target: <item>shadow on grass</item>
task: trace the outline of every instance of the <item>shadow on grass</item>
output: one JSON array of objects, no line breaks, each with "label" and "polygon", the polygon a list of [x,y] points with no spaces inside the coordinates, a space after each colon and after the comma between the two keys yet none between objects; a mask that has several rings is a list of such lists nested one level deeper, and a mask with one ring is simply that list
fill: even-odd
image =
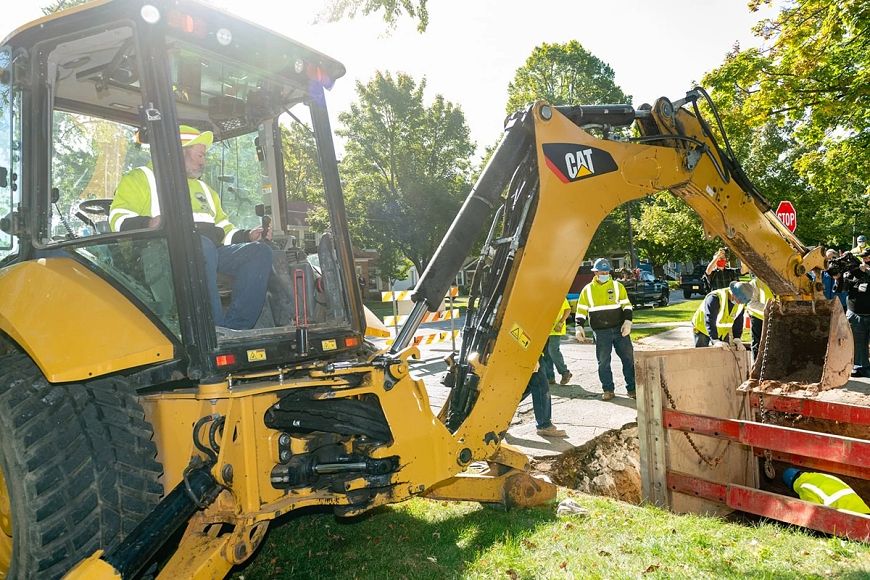
[{"label": "shadow on grass", "polygon": [[[493,545],[514,542],[556,518],[553,506],[505,511],[469,503],[465,504],[432,501],[381,507],[356,518],[338,519],[326,508],[305,510],[297,516],[279,520],[272,525],[261,549],[245,566],[234,569],[234,578],[257,579],[292,578],[296,579],[391,578],[435,579],[460,577],[467,566]],[[445,516],[439,519],[442,508]]]}]

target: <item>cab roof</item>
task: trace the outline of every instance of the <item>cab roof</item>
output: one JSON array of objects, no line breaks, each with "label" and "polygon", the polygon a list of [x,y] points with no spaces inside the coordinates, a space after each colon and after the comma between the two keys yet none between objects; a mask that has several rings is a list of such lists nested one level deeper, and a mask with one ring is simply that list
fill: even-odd
[{"label": "cab roof", "polygon": [[342,63],[322,53],[264,27],[204,3],[193,0],[93,0],[93,1],[48,15],[30,22],[16,29],[4,39],[3,44],[18,47],[29,48],[47,38],[98,27],[102,24],[123,19],[141,21],[140,14],[143,6],[150,5],[158,8],[162,17],[169,17],[170,13],[178,13],[200,19],[206,23],[206,34],[212,36],[223,27],[233,32],[234,38],[240,38],[250,45],[252,54],[266,55],[276,53],[292,54],[319,68],[328,80],[327,87],[347,72]]}]

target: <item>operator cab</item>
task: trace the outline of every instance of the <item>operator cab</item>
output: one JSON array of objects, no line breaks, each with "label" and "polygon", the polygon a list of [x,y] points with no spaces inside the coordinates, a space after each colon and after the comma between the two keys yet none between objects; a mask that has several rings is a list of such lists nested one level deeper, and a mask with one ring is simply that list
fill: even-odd
[{"label": "operator cab", "polygon": [[[49,17],[8,37],[0,53],[2,116],[0,127],[0,256],[4,263],[42,258],[67,257],[86,265],[137,306],[175,342],[177,354],[199,349],[205,365],[223,371],[286,363],[361,348],[364,329],[324,93],[345,70],[341,64],[298,43],[195,2],[95,2],[72,10],[94,25],[88,32]],[[202,179],[216,195],[236,229],[272,228],[271,248],[274,263],[266,302],[253,329],[216,329],[210,309],[199,241],[193,223],[177,130],[181,124],[214,134]],[[162,222],[156,226],[114,232],[108,217],[118,183],[127,172],[140,166],[153,170]],[[217,283],[224,308],[231,297],[231,279]]]}]

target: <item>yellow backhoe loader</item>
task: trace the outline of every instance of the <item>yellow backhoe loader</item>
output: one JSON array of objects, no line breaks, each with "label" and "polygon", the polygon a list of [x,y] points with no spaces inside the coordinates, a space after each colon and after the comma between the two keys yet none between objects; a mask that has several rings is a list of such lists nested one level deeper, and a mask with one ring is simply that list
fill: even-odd
[{"label": "yellow backhoe loader", "polygon": [[[130,578],[145,574],[165,578],[218,578],[253,555],[272,520],[302,507],[328,506],[344,517],[417,496],[529,505],[554,497],[554,486],[529,476],[527,458],[502,441],[561,302],[600,222],[619,204],[668,189],[697,211],[709,232],[719,236],[780,298],[769,306],[765,349],[780,349],[779,364],[756,365],[755,379],[837,385],[847,379],[852,347],[840,303],[827,301],[805,272],[824,263],[820,249],[808,249],[780,224],[698,112],[707,95],[698,89],[675,103],[661,97],[652,107],[535,105],[510,117],[500,144],[415,290],[413,311],[389,350],[377,350],[368,340],[326,105],[325,92],[346,72],[340,63],[306,46],[202,4],[186,0],[95,1],[30,23],[10,35],[0,48],[0,396],[0,573],[15,578]],[[179,126],[214,133],[204,177],[238,228],[271,224],[273,263],[267,303],[253,329],[216,328],[210,283],[188,189]],[[422,382],[409,373],[413,334],[426,311],[436,310],[466,255],[488,227],[447,405],[434,413]],[[289,209],[288,159],[281,142],[282,122],[310,125],[330,227],[314,232]],[[108,220],[119,179],[134,167],[150,167],[158,206],[139,227],[116,230]],[[635,122],[641,137],[614,137]],[[487,470],[467,470],[473,462],[486,462]]]}]

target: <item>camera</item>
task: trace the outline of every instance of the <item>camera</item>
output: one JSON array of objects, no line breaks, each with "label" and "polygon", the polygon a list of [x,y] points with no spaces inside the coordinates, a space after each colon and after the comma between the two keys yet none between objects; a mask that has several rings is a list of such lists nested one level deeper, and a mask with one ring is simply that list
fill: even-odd
[{"label": "camera", "polygon": [[861,264],[860,260],[850,252],[847,252],[843,255],[829,260],[826,270],[831,276],[837,276],[846,273],[853,272],[859,269]]}]

